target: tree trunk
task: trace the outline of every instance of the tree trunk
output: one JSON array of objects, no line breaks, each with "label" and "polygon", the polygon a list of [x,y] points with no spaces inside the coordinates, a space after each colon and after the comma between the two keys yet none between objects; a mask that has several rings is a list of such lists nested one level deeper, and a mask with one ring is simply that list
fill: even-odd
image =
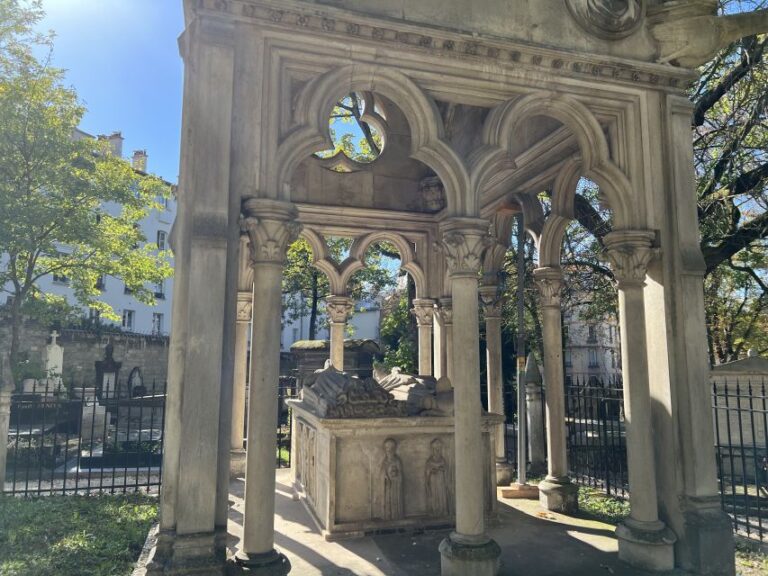
[{"label": "tree trunk", "polygon": [[309,340],[315,340],[316,336],[318,309],[318,272],[313,270],[312,275],[312,284],[311,305],[309,331]]},{"label": "tree trunk", "polygon": [[11,306],[11,343],[8,357],[10,376],[12,378],[14,385],[17,385],[17,379],[16,374],[19,360],[20,336],[23,318],[21,312],[21,308],[18,297],[15,297]]}]

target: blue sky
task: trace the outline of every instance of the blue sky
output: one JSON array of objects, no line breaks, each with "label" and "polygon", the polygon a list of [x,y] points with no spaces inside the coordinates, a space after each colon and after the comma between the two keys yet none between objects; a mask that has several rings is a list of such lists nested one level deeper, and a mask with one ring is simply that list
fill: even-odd
[{"label": "blue sky", "polygon": [[179,144],[182,100],[182,78],[183,68],[176,41],[183,28],[182,0],[42,0],[46,16],[41,26],[55,31],[53,64],[67,70],[67,84],[73,86],[88,110],[80,127],[90,134],[106,134],[120,130],[124,137],[124,155],[129,157],[134,149],[146,149],[149,156],[148,170],[176,184],[178,177]]}]

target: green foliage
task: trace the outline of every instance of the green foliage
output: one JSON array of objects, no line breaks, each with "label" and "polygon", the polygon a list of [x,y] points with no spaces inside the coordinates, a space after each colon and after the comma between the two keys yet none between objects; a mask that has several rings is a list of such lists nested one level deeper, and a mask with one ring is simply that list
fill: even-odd
[{"label": "green foliage", "polygon": [[347,158],[359,163],[369,163],[377,159],[383,148],[383,139],[381,133],[362,119],[365,112],[365,105],[363,99],[356,93],[351,93],[336,105],[329,120],[329,128],[331,139],[335,145],[333,149],[317,153],[320,158],[331,158],[342,152]]},{"label": "green foliage", "polygon": [[[0,0],[0,64],[5,72],[0,77],[0,252],[4,265],[0,272],[0,286],[10,286],[12,321],[16,331],[22,310],[33,312],[43,306],[50,313],[52,300],[39,289],[38,280],[52,274],[67,278],[78,304],[98,310],[103,318],[117,320],[119,316],[102,299],[96,280],[105,275],[121,278],[139,301],[154,303],[153,285],[170,276],[172,272],[166,253],[145,240],[138,223],[153,210],[163,209],[158,201],[170,194],[169,187],[157,178],[136,173],[127,161],[113,155],[107,142],[83,137],[77,128],[85,111],[73,89],[64,86],[64,72],[34,58],[31,49],[33,44],[47,41],[34,34],[32,27],[40,18],[39,4]],[[18,333],[12,337],[11,357],[18,352]]]},{"label": "green foliage", "polygon": [[578,501],[581,514],[609,524],[617,524],[629,515],[630,509],[630,505],[628,501],[611,496],[597,490],[587,487],[582,486],[579,489]]},{"label": "green foliage", "polygon": [[138,557],[150,527],[157,517],[157,503],[154,497],[139,495],[103,496],[55,496],[33,499],[0,496],[0,573],[4,576],[114,576],[127,574]]},{"label": "green foliage", "polygon": [[411,316],[408,297],[406,292],[395,296],[396,300],[394,305],[382,317],[380,331],[380,338],[382,349],[384,354],[383,363],[386,368],[400,367],[405,373],[417,373],[417,344],[411,326]]}]

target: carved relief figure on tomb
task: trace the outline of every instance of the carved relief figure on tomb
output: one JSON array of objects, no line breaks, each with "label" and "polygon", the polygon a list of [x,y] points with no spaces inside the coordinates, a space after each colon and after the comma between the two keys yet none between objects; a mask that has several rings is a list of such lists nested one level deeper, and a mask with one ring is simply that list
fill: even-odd
[{"label": "carved relief figure on tomb", "polygon": [[389,438],[384,441],[383,446],[385,455],[380,467],[380,472],[382,480],[382,518],[386,520],[396,520],[404,517],[403,500],[403,476],[402,463],[397,453],[397,443],[393,438]]},{"label": "carved relief figure on tomb", "polygon": [[425,480],[427,509],[429,516],[440,517],[449,515],[449,495],[448,464],[443,455],[443,442],[438,437],[430,443],[431,455],[426,461],[425,470]]},{"label": "carved relief figure on tomb", "polygon": [[627,36],[635,30],[644,15],[645,5],[644,0],[566,0],[569,9],[581,26],[596,35],[612,39]]},{"label": "carved relief figure on tomb", "polygon": [[305,469],[305,475],[306,479],[305,484],[305,492],[310,499],[314,500],[315,492],[315,451],[316,431],[313,429],[309,429],[308,434],[307,453],[308,451],[307,461],[307,465]]}]

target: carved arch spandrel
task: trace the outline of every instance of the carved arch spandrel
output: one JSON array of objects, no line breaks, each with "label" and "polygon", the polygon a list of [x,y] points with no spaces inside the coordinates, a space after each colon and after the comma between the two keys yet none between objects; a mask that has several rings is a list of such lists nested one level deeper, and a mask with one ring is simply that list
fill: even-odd
[{"label": "carved arch spandrel", "polygon": [[[536,93],[504,102],[492,110],[483,126],[482,147],[470,157],[470,170],[473,192],[480,197],[486,184],[498,173],[509,168],[511,145],[523,122],[537,116],[543,116],[555,119],[571,130],[579,145],[579,158],[580,176],[588,177],[600,185],[614,213],[616,226],[622,228],[640,225],[643,212],[637,204],[637,197],[628,178],[611,159],[608,141],[600,124],[592,112],[578,100],[562,94],[547,91]],[[575,185],[570,196],[561,194],[553,206],[563,215],[572,214]]]},{"label": "carved arch spandrel", "polygon": [[291,175],[297,166],[312,153],[331,147],[328,119],[336,103],[345,95],[353,91],[378,93],[386,97],[400,108],[407,120],[411,131],[411,157],[431,167],[441,180],[446,194],[448,215],[476,215],[478,207],[476,195],[470,193],[469,174],[463,161],[445,140],[443,122],[435,102],[409,77],[391,68],[365,64],[354,64],[332,70],[307,83],[296,101],[296,119],[298,126],[283,139],[277,150],[274,166],[270,167],[266,184],[283,199],[289,200]]}]

